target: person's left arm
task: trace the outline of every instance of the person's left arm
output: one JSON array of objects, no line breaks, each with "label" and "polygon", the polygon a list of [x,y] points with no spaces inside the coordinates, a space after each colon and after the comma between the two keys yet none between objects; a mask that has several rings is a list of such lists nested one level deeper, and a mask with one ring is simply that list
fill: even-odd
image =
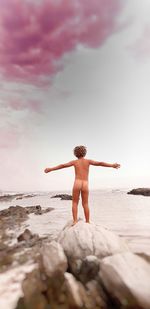
[{"label": "person's left arm", "polygon": [[46,173],[60,169],[66,168],[70,167],[74,165],[74,161],[70,161],[70,162],[58,165],[54,167],[50,168],[45,168],[44,172]]}]

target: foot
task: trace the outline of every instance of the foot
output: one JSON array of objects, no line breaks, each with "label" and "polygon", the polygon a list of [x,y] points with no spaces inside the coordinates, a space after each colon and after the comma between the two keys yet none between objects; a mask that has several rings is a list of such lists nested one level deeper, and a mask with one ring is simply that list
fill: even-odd
[{"label": "foot", "polygon": [[74,226],[77,222],[78,221],[73,221],[72,226]]},{"label": "foot", "polygon": [[88,221],[85,222],[90,224],[90,222]]}]

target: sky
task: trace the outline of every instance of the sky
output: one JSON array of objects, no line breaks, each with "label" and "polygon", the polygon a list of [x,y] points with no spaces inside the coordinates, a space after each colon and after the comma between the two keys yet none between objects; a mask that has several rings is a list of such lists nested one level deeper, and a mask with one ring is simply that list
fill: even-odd
[{"label": "sky", "polygon": [[110,163],[118,162],[122,166],[118,170],[94,166],[90,168],[90,189],[150,187],[150,162],[149,158],[150,148],[149,138],[150,134],[150,92],[149,88],[150,74],[150,0],[82,0],[23,0],[0,0],[0,135],[0,190],[17,191],[38,191],[71,190],[74,178],[73,167],[56,171],[48,174],[44,174],[44,168],[58,165],[74,159],[73,148],[77,145],[85,145],[87,149],[87,158]]}]

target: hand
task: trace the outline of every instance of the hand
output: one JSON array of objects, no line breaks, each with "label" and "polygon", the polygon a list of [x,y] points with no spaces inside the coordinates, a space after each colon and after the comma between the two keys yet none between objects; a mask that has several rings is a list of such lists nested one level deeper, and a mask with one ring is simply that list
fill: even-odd
[{"label": "hand", "polygon": [[120,164],[114,163],[113,166],[113,168],[117,168],[116,169],[120,168]]},{"label": "hand", "polygon": [[44,172],[47,173],[51,171],[51,169],[49,168],[45,168]]}]

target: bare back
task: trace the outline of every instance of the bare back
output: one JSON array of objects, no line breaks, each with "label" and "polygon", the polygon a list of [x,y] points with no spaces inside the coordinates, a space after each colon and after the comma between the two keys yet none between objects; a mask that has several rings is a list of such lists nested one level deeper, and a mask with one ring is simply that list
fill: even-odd
[{"label": "bare back", "polygon": [[78,180],[88,181],[89,169],[89,160],[82,158],[75,160],[73,166],[74,164],[75,172],[75,180],[79,179]]}]

